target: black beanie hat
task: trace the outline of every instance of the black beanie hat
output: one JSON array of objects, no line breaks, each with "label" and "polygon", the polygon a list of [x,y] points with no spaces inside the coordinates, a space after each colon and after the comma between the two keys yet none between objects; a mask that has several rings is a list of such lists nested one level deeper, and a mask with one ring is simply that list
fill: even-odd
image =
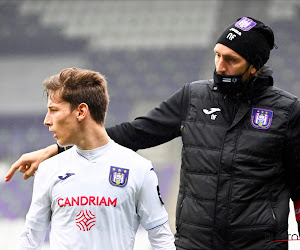
[{"label": "black beanie hat", "polygon": [[270,53],[274,46],[274,35],[272,29],[261,22],[253,18],[249,17],[241,17],[237,21],[231,25],[222,33],[217,42],[226,46],[238,53],[258,70],[268,61]]}]

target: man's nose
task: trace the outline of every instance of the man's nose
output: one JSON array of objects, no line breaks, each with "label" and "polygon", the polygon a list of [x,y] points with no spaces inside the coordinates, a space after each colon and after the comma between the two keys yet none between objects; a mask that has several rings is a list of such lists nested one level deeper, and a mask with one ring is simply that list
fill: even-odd
[{"label": "man's nose", "polygon": [[47,114],[45,115],[44,122],[45,127],[46,126],[50,126],[50,121],[48,111]]},{"label": "man's nose", "polygon": [[216,64],[215,67],[216,65],[216,70],[218,74],[224,74],[226,71],[226,69],[224,61],[221,57]]}]

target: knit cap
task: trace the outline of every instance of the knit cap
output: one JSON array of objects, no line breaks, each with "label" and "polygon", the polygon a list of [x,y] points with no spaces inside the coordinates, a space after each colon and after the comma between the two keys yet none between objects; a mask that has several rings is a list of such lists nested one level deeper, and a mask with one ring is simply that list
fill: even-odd
[{"label": "knit cap", "polygon": [[271,28],[267,26],[262,22],[251,17],[241,17],[234,23],[227,28],[225,30],[218,39],[217,42],[226,46],[238,53],[258,70],[268,61],[270,53],[274,46],[276,46],[274,43],[274,34]]}]

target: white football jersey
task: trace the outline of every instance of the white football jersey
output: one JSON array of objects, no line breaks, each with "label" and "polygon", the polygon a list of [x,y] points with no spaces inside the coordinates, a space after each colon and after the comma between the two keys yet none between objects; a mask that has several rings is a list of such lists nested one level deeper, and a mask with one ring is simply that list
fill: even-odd
[{"label": "white football jersey", "polygon": [[108,144],[97,149],[85,151],[79,150],[76,146],[41,163],[35,176],[33,193],[31,206],[27,215],[25,225],[33,230],[42,231],[48,228],[51,221],[50,244],[52,249],[98,249],[113,249],[124,250],[133,249],[136,232],[140,223],[147,231],[167,222],[168,216],[159,196],[157,177],[150,162],[131,150],[123,147],[110,140]]}]

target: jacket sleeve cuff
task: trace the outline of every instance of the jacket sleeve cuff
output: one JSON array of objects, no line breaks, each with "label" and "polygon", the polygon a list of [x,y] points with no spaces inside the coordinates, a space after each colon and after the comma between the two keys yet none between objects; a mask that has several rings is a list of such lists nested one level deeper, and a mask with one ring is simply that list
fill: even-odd
[{"label": "jacket sleeve cuff", "polygon": [[73,146],[63,147],[62,147],[57,144],[58,150],[58,154],[67,150]]}]

